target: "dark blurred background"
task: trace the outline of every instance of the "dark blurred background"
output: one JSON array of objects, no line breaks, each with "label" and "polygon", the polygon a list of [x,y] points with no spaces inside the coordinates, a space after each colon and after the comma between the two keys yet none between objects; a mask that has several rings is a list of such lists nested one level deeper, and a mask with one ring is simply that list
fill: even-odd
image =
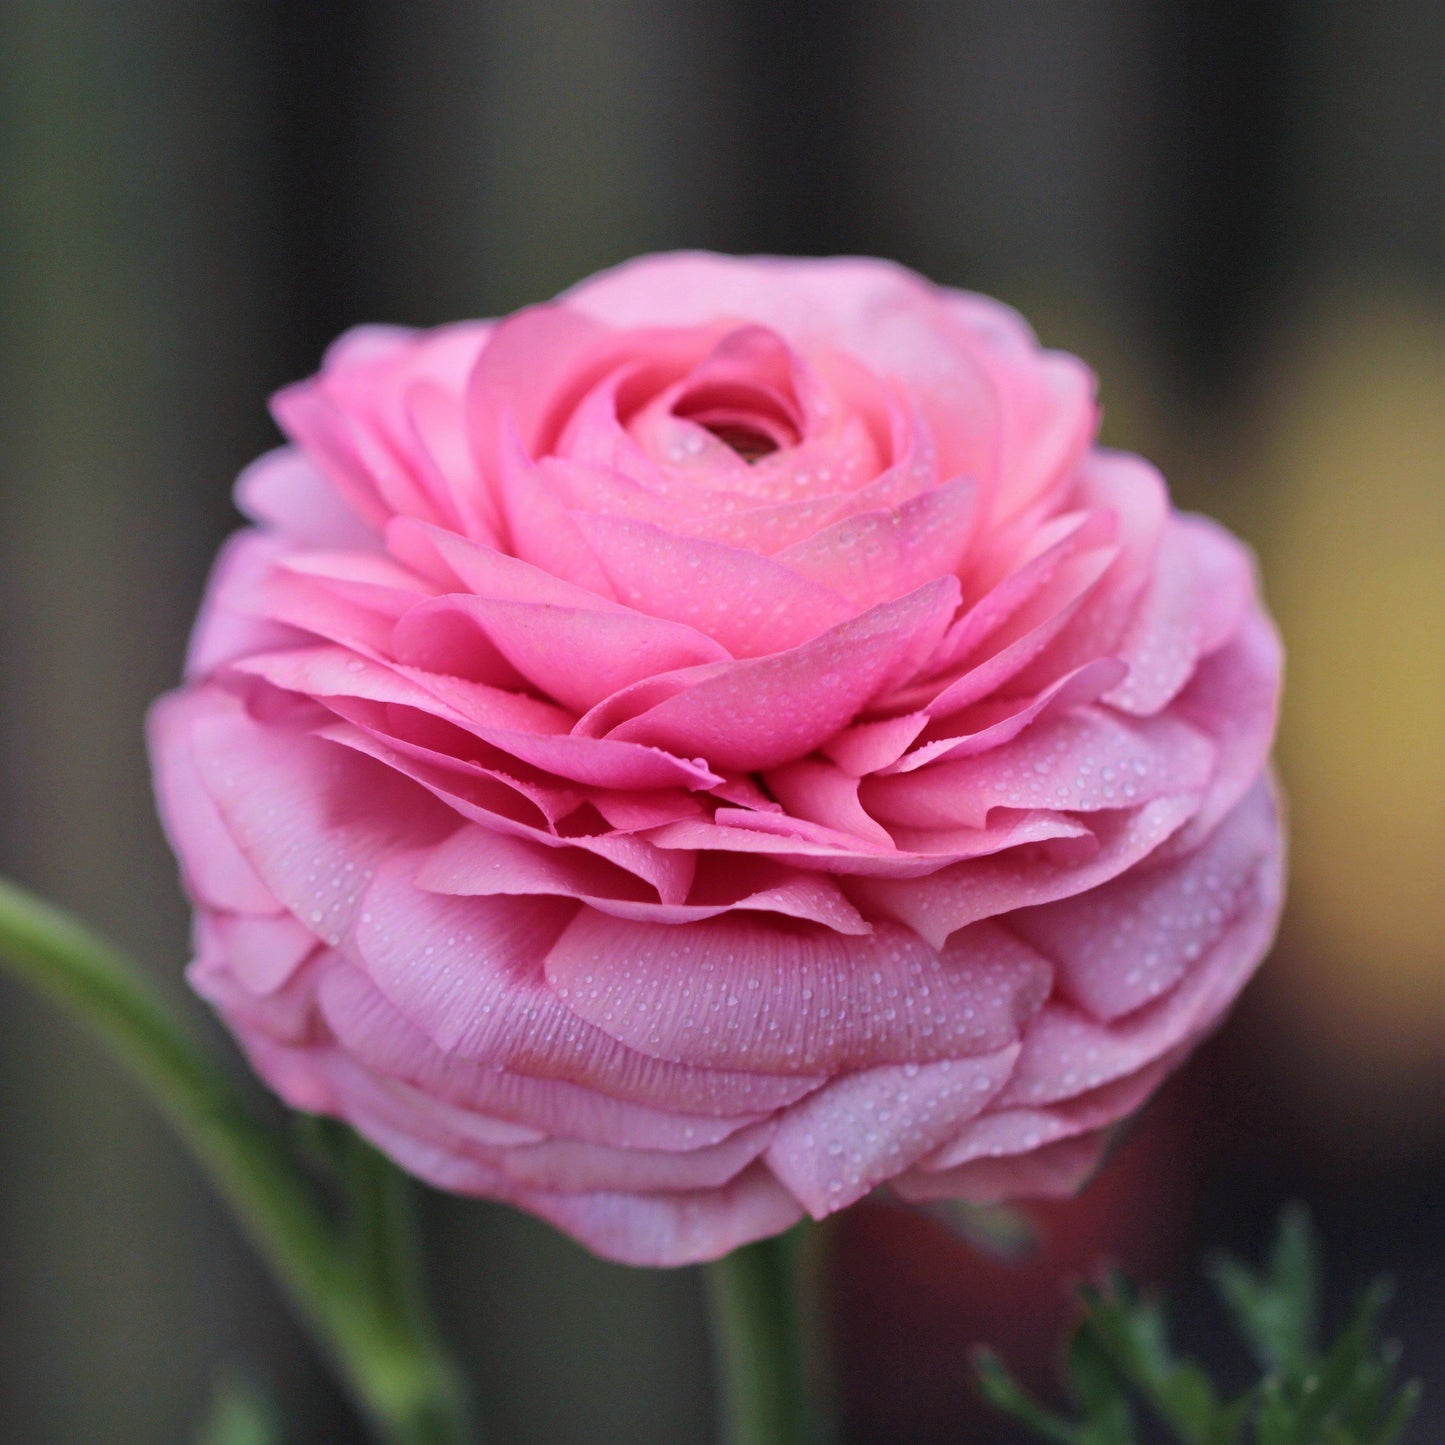
[{"label": "dark blurred background", "polygon": [[[347,325],[370,319],[422,324],[509,311],[633,253],[656,248],[878,253],[1020,306],[1047,341],[1088,357],[1100,373],[1108,439],[1161,462],[1182,502],[1218,514],[1256,545],[1291,655],[1281,764],[1293,803],[1294,875],[1290,914],[1275,957],[1232,1021],[1157,1104],[1081,1201],[1040,1211],[1047,1247],[1022,1269],[981,1262],[929,1220],[863,1205],[841,1223],[833,1294],[847,1445],[1015,1440],[976,1414],[963,1360],[981,1337],[1045,1378],[1067,1315],[1067,1281],[1108,1255],[1177,1292],[1190,1345],[1213,1350],[1219,1329],[1194,1278],[1203,1248],[1259,1249],[1284,1198],[1307,1200],[1326,1236],[1333,1318],[1378,1268],[1400,1279],[1391,1319],[1430,1392],[1414,1440],[1445,1440],[1445,472],[1445,173],[1442,8],[1431,0],[980,0],[976,3],[603,0],[383,3],[379,0],[0,0],[0,866],[125,940],[179,999],[186,921],[149,797],[139,728],[146,701],[173,682],[209,556],[235,521],[227,490],[240,465],[276,440],[263,401]],[[241,1369],[273,1393],[297,1441],[357,1441],[358,1429],[200,1177],[118,1071],[57,1015],[0,979],[0,1439],[20,1445],[146,1445],[191,1439],[219,1369]],[[498,1445],[706,1441],[712,1404],[697,1276],[606,1267],[530,1220],[487,1204],[428,1197],[429,1246],[447,1326],[464,1350]]]}]

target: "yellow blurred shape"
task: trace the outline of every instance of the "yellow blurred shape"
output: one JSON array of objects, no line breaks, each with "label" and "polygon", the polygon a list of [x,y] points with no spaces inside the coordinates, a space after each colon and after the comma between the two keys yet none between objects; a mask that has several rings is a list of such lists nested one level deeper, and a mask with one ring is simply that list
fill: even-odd
[{"label": "yellow blurred shape", "polygon": [[1265,565],[1267,589],[1286,638],[1288,665],[1281,759],[1291,805],[1292,897],[1286,956],[1292,1007],[1305,1009],[1351,1073],[1388,1092],[1416,1088],[1445,1072],[1445,331],[1436,297],[1422,295],[1333,303],[1311,330],[1281,386],[1281,409],[1261,474],[1277,501]]}]

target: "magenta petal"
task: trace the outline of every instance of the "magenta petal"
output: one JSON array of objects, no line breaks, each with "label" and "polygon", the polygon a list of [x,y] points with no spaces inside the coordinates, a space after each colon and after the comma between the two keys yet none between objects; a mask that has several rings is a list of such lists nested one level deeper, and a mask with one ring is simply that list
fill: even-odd
[{"label": "magenta petal", "polygon": [[1033,952],[997,929],[980,929],[958,939],[942,957],[906,931],[883,924],[864,938],[735,917],[673,927],[631,923],[583,910],[568,926],[546,957],[547,976],[557,994],[576,1013],[641,1053],[710,1067],[813,1072],[980,1054],[1009,1044],[1049,990],[1050,970]]},{"label": "magenta petal", "polygon": [[1016,1043],[982,1056],[869,1069],[840,1077],[784,1113],[766,1156],[770,1168],[817,1219],[847,1206],[881,1183],[908,1168],[953,1135],[984,1108],[1008,1078],[1020,1048]]},{"label": "magenta petal", "polygon": [[[690,628],[627,611],[563,607],[548,603],[513,602],[458,595],[421,604],[396,625],[397,646],[408,649],[443,617],[470,623],[521,675],[561,703],[582,713],[623,688],[661,673],[713,661],[721,650],[716,643]],[[644,737],[623,740],[653,742]]]},{"label": "magenta petal", "polygon": [[851,834],[885,848],[892,847],[893,841],[886,829],[874,819],[859,801],[859,781],[830,762],[814,758],[769,771],[765,779],[770,793],[795,817],[818,823],[840,833]]},{"label": "magenta petal", "polygon": [[837,593],[755,552],[682,536],[652,524],[615,516],[577,513],[574,521],[592,548],[622,602],[652,616],[684,624],[715,639],[735,657],[753,657],[797,646],[847,619],[855,610]]},{"label": "magenta petal", "polygon": [[957,605],[958,583],[948,577],[929,584],[894,602],[883,604],[790,651],[709,670],[692,685],[611,729],[611,737],[651,744],[682,755],[702,754],[711,765],[749,770],[765,769],[796,759],[841,730],[863,706],[917,666],[936,643]]},{"label": "magenta petal", "polygon": [[959,573],[973,536],[978,514],[978,487],[974,481],[956,481],[928,491],[895,509],[852,515],[777,553],[776,560],[801,576],[834,590],[859,610],[899,597],[934,577]]}]

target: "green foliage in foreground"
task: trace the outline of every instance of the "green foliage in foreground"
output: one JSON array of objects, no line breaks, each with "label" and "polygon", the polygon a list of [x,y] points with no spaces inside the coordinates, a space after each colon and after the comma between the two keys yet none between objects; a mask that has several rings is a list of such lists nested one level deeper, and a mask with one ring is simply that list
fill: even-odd
[{"label": "green foliage in foreground", "polygon": [[1302,1209],[1286,1210],[1267,1266],[1257,1273],[1230,1257],[1217,1260],[1211,1270],[1212,1281],[1263,1373],[1259,1381],[1237,1398],[1225,1399],[1199,1364],[1175,1354],[1168,1341],[1163,1311],[1116,1271],[1101,1288],[1081,1288],[1082,1316],[1069,1343],[1063,1372],[1076,1418],[1057,1415],[1027,1395],[992,1352],[980,1349],[973,1359],[984,1398],[1052,1445],[1139,1445],[1165,1438],[1183,1445],[1397,1445],[1418,1401],[1418,1383],[1394,1386],[1398,1348],[1375,1337],[1390,1289],[1380,1280],[1365,1291],[1348,1325],[1326,1349],[1318,1348],[1318,1259],[1311,1228]]}]

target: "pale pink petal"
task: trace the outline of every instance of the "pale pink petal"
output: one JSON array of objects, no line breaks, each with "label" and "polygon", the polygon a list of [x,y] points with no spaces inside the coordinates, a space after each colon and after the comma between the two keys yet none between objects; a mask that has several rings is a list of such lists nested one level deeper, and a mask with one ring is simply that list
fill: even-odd
[{"label": "pale pink petal", "polygon": [[823,745],[822,752],[846,772],[860,778],[898,761],[931,721],[929,715],[922,711],[876,721],[856,724],[837,734]]},{"label": "pale pink petal", "polygon": [[[1259,862],[1229,927],[1169,993],[1131,1014],[1104,1024],[1065,1001],[1050,1001],[1033,1020],[1025,1034],[1024,1051],[1013,1079],[999,1101],[1001,1107],[1044,1104],[1085,1092],[1138,1069],[1213,1026],[1253,972],[1265,952],[1277,924],[1281,891],[1281,862],[1277,846]],[[1262,786],[1241,805],[1260,821],[1252,826],[1268,827],[1273,815],[1267,788]]]},{"label": "pale pink petal", "polygon": [[769,1167],[817,1219],[853,1203],[879,1184],[905,1170],[954,1134],[985,1107],[1006,1081],[1020,1048],[1016,1043],[991,1053],[969,1058],[886,1066],[843,1075],[784,1113],[766,1155]]},{"label": "pale pink petal", "polygon": [[239,700],[213,687],[169,694],[153,705],[147,718],[147,732],[159,806],[166,833],[180,861],[188,892],[214,907],[241,914],[276,915],[283,909],[236,841],[203,783],[196,749],[195,728],[210,719],[227,719],[243,713]]},{"label": "pale pink petal", "polygon": [[685,888],[692,875],[691,858],[677,858],[684,871],[660,902],[658,890],[646,888],[638,877],[599,857],[574,849],[550,848],[478,827],[465,827],[431,851],[416,871],[415,882],[421,889],[455,896],[550,895],[576,899],[613,916],[662,923],[692,922],[739,909],[778,914],[823,923],[838,932],[861,935],[871,930],[831,879],[820,875],[790,874],[784,869],[730,869],[726,888]]},{"label": "pale pink petal", "polygon": [[[419,890],[409,881],[413,860],[402,856],[379,869],[358,928],[356,947],[370,977],[398,1009],[441,1048],[473,1061],[532,1075],[587,1084],[615,1096],[680,1109],[735,1116],[752,1110],[777,1087],[764,1073],[679,1064],[633,1051],[571,1010],[547,983],[539,957],[577,906],[562,901],[533,898],[452,898]],[[816,1086],[818,1078],[797,1069],[794,1073]],[[417,968],[418,957],[431,961],[429,967]]]},{"label": "pale pink petal", "polygon": [[1111,513],[1116,522],[1119,554],[1100,583],[1078,605],[1062,631],[1016,683],[1021,688],[1037,686],[1087,662],[1110,655],[1120,643],[1156,570],[1156,556],[1171,514],[1167,487],[1157,470],[1138,456],[1095,449],[1079,465],[1070,504],[1073,509]]},{"label": "pale pink petal", "polygon": [[[223,573],[218,574],[210,596],[210,606],[224,613],[257,620],[271,627],[281,623],[285,628],[269,646],[280,647],[296,631],[343,645],[367,657],[385,654],[395,625],[393,607],[381,599],[350,596],[327,584],[325,579],[282,569],[281,565],[291,554],[290,547],[265,534],[244,531],[233,540]],[[214,637],[207,645],[211,667],[222,662]]]},{"label": "pale pink petal", "polygon": [[348,934],[374,867],[394,851],[440,840],[456,820],[415,784],[353,751],[318,738],[268,728],[241,714],[204,716],[193,724],[195,756],[201,783],[235,844],[274,896],[305,926],[334,947]]},{"label": "pale pink petal", "polygon": [[921,401],[948,448],[945,474],[974,476],[992,483],[999,461],[999,398],[995,382],[981,364],[986,348],[968,345],[967,333],[945,309],[946,294],[891,263],[855,258],[808,259],[764,258],[740,259],[700,253],[645,257],[589,279],[561,298],[567,308],[611,325],[700,325],[722,316],[747,317],[773,329],[804,355],[820,349],[841,350],[877,373],[903,381],[913,399]]},{"label": "pale pink petal", "polygon": [[233,969],[224,948],[224,936],[214,925],[218,919],[200,915],[195,932],[197,951],[186,972],[187,980],[197,993],[222,1012],[232,1030],[253,1039],[260,1038],[283,1043],[305,1043],[315,1035],[315,1011],[310,979],[321,946],[284,981],[266,993],[253,992]]},{"label": "pale pink petal", "polygon": [[[901,854],[932,857],[941,864],[988,857],[1029,845],[1048,845],[1032,850],[1035,859],[1062,862],[1092,858],[1097,850],[1097,840],[1091,829],[1081,820],[1066,814],[1046,810],[1020,811],[996,810],[985,827],[913,826],[895,823],[888,828]],[[901,876],[874,871],[873,876]]]},{"label": "pale pink petal", "polygon": [[891,1181],[892,1189],[908,1202],[924,1203],[939,1199],[956,1198],[983,1205],[1033,1198],[1065,1198],[1077,1193],[1097,1170],[1108,1146],[1111,1130],[1100,1130],[1046,1144],[1029,1152],[1000,1158],[981,1158],[945,1171],[931,1172],[915,1170]]},{"label": "pale pink petal", "polygon": [[869,813],[887,825],[984,827],[992,809],[1049,809],[1074,812],[1134,807],[1168,794],[1203,791],[1212,774],[1216,752],[1206,738],[1185,723],[1168,716],[1135,721],[1096,707],[1076,707],[1064,715],[1039,720],[1010,742],[983,753],[864,782],[861,795]]},{"label": "pale pink petal", "polygon": [[1051,1143],[1118,1123],[1140,1109],[1168,1073],[1184,1059],[1188,1046],[1167,1053],[1143,1069],[1083,1094],[1045,1107],[992,1109],[967,1123],[953,1140],[919,1163],[921,1170],[944,1171],[978,1159],[1024,1154]]},{"label": "pale pink petal", "polygon": [[687,1151],[622,1148],[567,1139],[551,1139],[506,1150],[499,1161],[507,1177],[525,1188],[572,1193],[611,1191],[645,1194],[718,1189],[724,1186],[756,1160],[766,1148],[776,1126],[772,1120],[739,1130],[721,1142]]},{"label": "pale pink petal", "polygon": [[234,488],[237,508],[257,523],[280,532],[288,541],[328,548],[349,548],[372,551],[379,545],[377,535],[346,502],[323,473],[299,449],[284,446],[265,454],[241,471]]},{"label": "pale pink petal", "polygon": [[817,928],[782,929],[740,917],[672,927],[631,923],[584,910],[573,919],[546,956],[547,980],[573,1011],[630,1047],[652,1056],[711,1067],[814,1072],[981,1054],[1009,1044],[1049,990],[1050,970],[1033,952],[997,929],[983,928],[957,939],[941,957],[908,931],[882,924],[868,937],[848,937]]},{"label": "pale pink petal", "polygon": [[[1111,511],[1101,509],[1084,512],[1070,512],[1025,527],[1021,525],[999,538],[989,533],[980,539],[986,553],[966,576],[966,596],[976,598],[949,631],[934,662],[942,669],[966,659],[982,642],[1048,589],[1056,590],[1060,569],[1096,549],[1112,545],[1117,539],[1118,521]],[[1050,608],[1038,609],[1038,616],[1048,615]]]},{"label": "pale pink petal", "polygon": [[223,544],[212,567],[205,596],[188,642],[185,670],[187,679],[203,678],[251,652],[276,649],[315,641],[313,636],[301,628],[263,617],[252,616],[234,611],[223,599],[268,572],[279,547],[274,541],[248,529],[234,534]]},{"label": "pale pink petal", "polygon": [[[694,1071],[681,1078],[683,1086],[664,1107],[653,1107],[581,1084],[484,1065],[445,1052],[398,1011],[360,970],[335,956],[318,984],[318,1004],[324,1019],[344,1048],[367,1068],[402,1079],[457,1106],[528,1125],[548,1135],[631,1148],[686,1150],[710,1146],[807,1094],[817,1081],[759,1074],[746,1081]],[[719,1108],[723,1095],[735,1089],[746,1112],[730,1115]],[[663,1082],[679,1080],[679,1070],[664,1072]]]},{"label": "pale pink petal", "polygon": [[1137,810],[1099,814],[1091,825],[1099,840],[1098,849],[1085,859],[1056,860],[1006,854],[963,862],[919,878],[858,877],[850,882],[850,890],[860,905],[902,922],[938,947],[956,930],[1015,909],[1075,895],[1115,877],[1149,854],[1188,820],[1200,803],[1196,793],[1158,799]]},{"label": "pale pink petal", "polygon": [[1002,625],[987,636],[975,654],[960,660],[940,682],[906,691],[897,701],[897,706],[924,706],[934,718],[954,713],[1002,689],[1006,683],[1015,694],[1026,694],[1055,680],[1056,672],[1035,681],[1025,671],[1053,643],[1102,580],[1118,553],[1113,546],[1095,548],[1059,565],[1055,577]]},{"label": "pale pink petal", "polygon": [[1112,1022],[1171,990],[1191,967],[1211,951],[1257,892],[1254,875],[1275,846],[1272,816],[1258,809],[1236,809],[1196,851],[1165,863],[1142,866],[1081,895],[1019,912],[1011,921],[1014,929],[1056,965],[1059,991],[1101,1021]]},{"label": "pale pink petal", "polygon": [[1197,815],[1168,846],[1184,850],[1194,847],[1241,799],[1264,771],[1278,719],[1283,652],[1276,629],[1257,607],[1249,612],[1234,638],[1202,660],[1188,684],[1171,705],[1171,712],[1212,739],[1217,751],[1216,771]]},{"label": "pale pink petal", "polygon": [[318,946],[317,936],[290,915],[283,913],[264,917],[246,913],[224,913],[205,916],[199,921],[212,935],[204,950],[224,959],[226,967],[249,992],[256,995],[273,994],[290,980],[303,963]]},{"label": "pale pink petal", "polygon": [[1201,520],[1175,517],[1166,528],[1156,555],[1153,575],[1115,652],[1130,668],[1126,678],[1108,696],[1108,701],[1125,711],[1143,715],[1157,712],[1184,687],[1207,643],[1236,629],[1250,595],[1251,577],[1247,558],[1235,540]]},{"label": "pale pink petal", "polygon": [[755,1165],[720,1189],[676,1194],[634,1195],[625,1193],[569,1195],[533,1193],[519,1196],[516,1203],[554,1224],[606,1259],[637,1266],[674,1267],[702,1263],[724,1256],[744,1244],[782,1232],[802,1218],[803,1208],[763,1165]]},{"label": "pale pink petal", "polygon": [[906,773],[936,762],[972,757],[1010,742],[1035,720],[1096,701],[1125,674],[1125,666],[1116,659],[1097,659],[1063,675],[1027,701],[1015,696],[985,700],[959,713],[933,720],[914,736],[921,738],[920,745],[892,760],[880,761],[876,771],[882,774]]},{"label": "pale pink petal", "polygon": [[429,712],[524,762],[578,782],[609,788],[709,787],[721,780],[710,770],[657,749],[626,743],[547,734],[543,729],[569,726],[570,715],[537,699],[448,675],[439,675],[404,666],[388,666],[339,648],[299,648],[253,656],[237,664],[237,670],[266,679],[272,685],[318,698],[356,698]]},{"label": "pale pink petal", "polygon": [[[550,895],[590,902],[603,900],[657,902],[658,889],[648,887],[640,877],[594,854],[575,849],[543,846],[530,840],[499,834],[479,826],[466,826],[429,851],[414,877],[418,888],[461,896]],[[663,902],[681,902],[692,873],[690,866],[679,873]]]},{"label": "pale pink petal", "polygon": [[603,597],[616,596],[606,574],[573,516],[549,484],[548,476],[525,450],[509,417],[503,425],[496,464],[499,503],[506,532],[514,555],[558,577],[565,578]]}]

